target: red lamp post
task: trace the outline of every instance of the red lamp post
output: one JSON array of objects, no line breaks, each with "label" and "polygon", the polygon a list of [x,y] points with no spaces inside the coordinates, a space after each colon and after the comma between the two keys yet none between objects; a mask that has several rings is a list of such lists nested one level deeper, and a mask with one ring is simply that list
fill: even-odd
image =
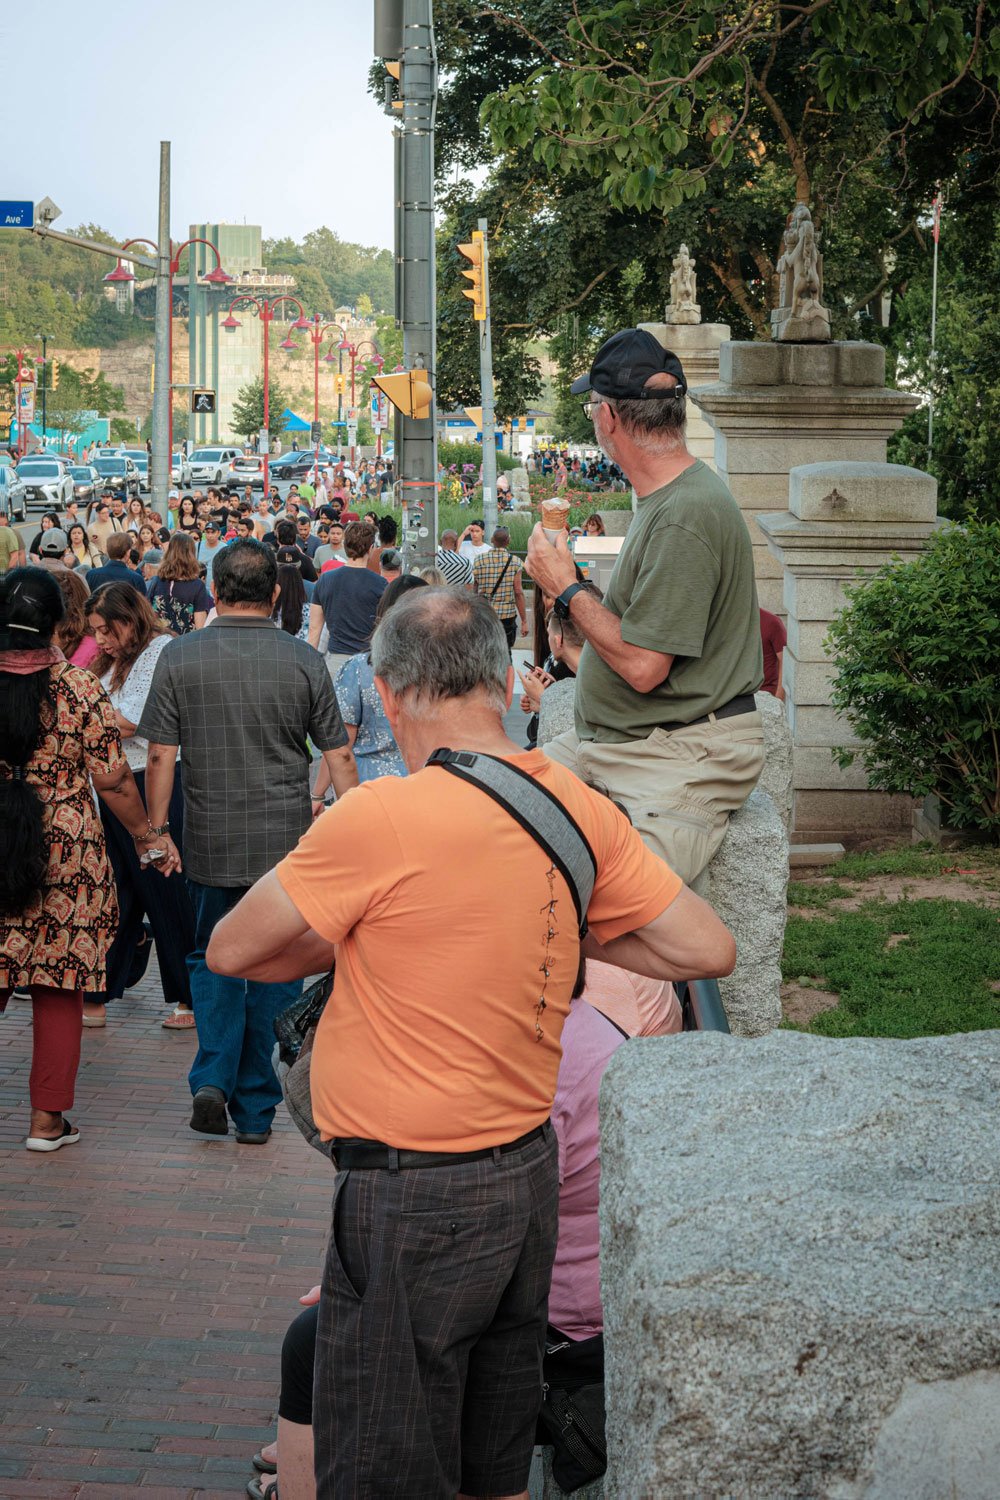
[{"label": "red lamp post", "polygon": [[[348,351],[350,358],[351,393],[351,407],[356,409],[356,388],[355,381],[356,359],[359,353],[366,348],[372,350],[372,363],[376,363],[380,371],[385,362],[378,353],[376,346],[371,340],[362,340],[355,346],[345,339],[338,344],[338,349]],[[350,460],[353,468],[354,460],[354,444],[350,448]],[[378,451],[380,456],[381,445],[379,433]]]},{"label": "red lamp post", "polygon": [[[340,325],[334,322],[321,323],[320,314],[316,314],[309,321],[310,337],[314,347],[314,403],[313,424],[319,423],[319,375],[320,347],[324,336],[328,330],[335,329],[340,332]],[[317,437],[314,446],[314,465],[318,474],[318,456],[319,438]],[[333,362],[332,352],[324,356],[324,362]]]},{"label": "red lamp post", "polygon": [[[173,453],[173,281],[179,269],[180,257],[184,250],[195,244],[205,244],[212,250],[216,258],[216,266],[203,279],[209,284],[221,286],[231,283],[235,279],[223,270],[219,249],[210,241],[203,238],[192,238],[175,247],[171,243],[171,256],[169,266],[169,363],[168,382],[171,394],[168,427],[168,476]],[[102,278],[106,284],[127,284],[135,281],[135,275],[119,260],[114,270]],[[142,238],[133,238],[123,243],[120,248],[124,251],[139,243],[148,246],[157,254],[157,246],[154,241]],[[193,267],[189,274],[194,275]]]},{"label": "red lamp post", "polygon": [[[233,309],[241,305],[253,306],[263,326],[263,423],[265,438],[263,459],[264,463],[263,477],[265,498],[269,489],[269,327],[274,318],[276,309],[284,302],[290,302],[298,309],[299,317],[291,327],[298,329],[309,329],[312,325],[305,315],[300,302],[289,294],[283,294],[271,299],[259,299],[249,296],[237,296],[228,308],[228,315],[221,325],[224,329],[233,330],[241,326],[240,321],[233,316]],[[280,346],[287,349],[298,347],[288,337]]]}]

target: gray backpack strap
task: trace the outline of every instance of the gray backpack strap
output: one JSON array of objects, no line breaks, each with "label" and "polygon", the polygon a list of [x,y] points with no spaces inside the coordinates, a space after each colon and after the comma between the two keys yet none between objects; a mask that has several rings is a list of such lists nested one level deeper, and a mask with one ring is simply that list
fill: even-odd
[{"label": "gray backpack strap", "polygon": [[521,771],[506,761],[486,754],[439,749],[430,756],[427,766],[436,765],[482,790],[501,806],[543,849],[563,876],[573,895],[581,937],[587,932],[587,915],[597,872],[595,856],[583,832],[563,805],[533,777]]}]

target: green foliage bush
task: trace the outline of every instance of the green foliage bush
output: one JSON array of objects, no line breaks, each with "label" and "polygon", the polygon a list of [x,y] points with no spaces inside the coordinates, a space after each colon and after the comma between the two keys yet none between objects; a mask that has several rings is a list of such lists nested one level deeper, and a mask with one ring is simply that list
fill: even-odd
[{"label": "green foliage bush", "polygon": [[[438,443],[438,462],[447,469],[453,466],[460,472],[463,465],[468,464],[474,466],[477,472],[482,461],[482,449],[480,444],[445,441]],[[507,454],[497,453],[497,471],[510,470],[519,466],[519,460]]]},{"label": "green foliage bush", "polygon": [[848,592],[848,605],[830,627],[828,650],[837,661],[831,701],[845,714],[861,746],[836,752],[841,766],[860,758],[875,789],[918,797],[936,794],[954,826],[978,830],[997,843],[1000,837],[1000,523],[975,521],[937,533],[921,557],[910,564],[885,567]]}]

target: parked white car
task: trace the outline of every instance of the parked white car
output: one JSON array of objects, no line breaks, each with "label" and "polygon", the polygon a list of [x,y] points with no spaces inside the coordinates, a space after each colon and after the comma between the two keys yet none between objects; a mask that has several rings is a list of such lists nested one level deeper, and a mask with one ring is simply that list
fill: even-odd
[{"label": "parked white car", "polygon": [[240,448],[231,446],[198,447],[182,465],[181,483],[186,487],[198,484],[221,484],[228,476],[230,463],[243,452]]}]

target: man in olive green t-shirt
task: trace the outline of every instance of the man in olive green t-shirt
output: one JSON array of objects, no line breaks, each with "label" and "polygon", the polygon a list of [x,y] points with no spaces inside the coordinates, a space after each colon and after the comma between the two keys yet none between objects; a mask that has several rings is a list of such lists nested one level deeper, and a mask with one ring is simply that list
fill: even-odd
[{"label": "man in olive green t-shirt", "polygon": [[628,476],[638,496],[636,513],[611,577],[603,605],[577,583],[572,555],[561,537],[554,548],[538,525],[529,543],[527,569],[538,587],[555,600],[555,613],[572,620],[586,640],[576,678],[575,729],[544,746],[546,753],[623,802],[644,839],[688,883],[704,869],[720,845],[729,817],[746,799],[763,770],[763,732],[754,697],[763,680],[763,660],[750,537],[738,506],[721,479],[687,451],[684,441],[684,377],[680,362],[649,333],[633,329],[612,336],[599,350],[589,373],[573,383],[573,394],[589,393],[587,405],[601,448]]},{"label": "man in olive green t-shirt", "polygon": [[24,544],[16,531],[7,524],[8,518],[6,512],[0,508],[0,576],[16,566],[23,565],[25,558],[25,551]]}]

